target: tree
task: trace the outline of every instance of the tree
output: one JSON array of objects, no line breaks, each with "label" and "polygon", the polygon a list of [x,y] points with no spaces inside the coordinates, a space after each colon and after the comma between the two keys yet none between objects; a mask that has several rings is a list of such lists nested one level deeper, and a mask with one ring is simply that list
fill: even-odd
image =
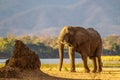
[{"label": "tree", "polygon": [[7,38],[1,38],[0,41],[0,55],[3,55],[5,57],[6,56],[10,56],[13,51],[14,45],[14,43],[15,39],[11,37]]}]

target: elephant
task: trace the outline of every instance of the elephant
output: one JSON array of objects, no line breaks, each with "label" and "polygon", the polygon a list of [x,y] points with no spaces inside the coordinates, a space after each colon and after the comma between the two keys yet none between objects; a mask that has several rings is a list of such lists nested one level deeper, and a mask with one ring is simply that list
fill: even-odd
[{"label": "elephant", "polygon": [[67,45],[68,45],[68,50],[70,61],[70,70],[71,72],[75,72],[76,71],[75,68],[75,52],[79,53],[80,54],[81,54],[82,59],[84,66],[85,72],[89,73],[90,71],[90,70],[87,64],[87,59],[88,57],[92,60],[93,64],[93,68],[92,72],[94,73],[97,72],[101,72],[102,70],[101,54],[102,52],[102,40],[100,34],[93,28],[88,28],[86,29],[82,27],[78,26],[64,26],[60,33],[58,37],[58,46],[60,61],[59,67],[59,71],[61,71],[63,63],[64,51],[64,46]]}]

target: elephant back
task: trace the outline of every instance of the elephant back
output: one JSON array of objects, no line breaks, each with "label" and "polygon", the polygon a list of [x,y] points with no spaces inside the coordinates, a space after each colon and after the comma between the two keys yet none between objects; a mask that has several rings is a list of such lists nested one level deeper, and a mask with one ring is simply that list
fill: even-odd
[{"label": "elephant back", "polygon": [[87,30],[91,39],[91,40],[100,41],[101,43],[101,37],[99,33],[93,28],[88,28]]}]

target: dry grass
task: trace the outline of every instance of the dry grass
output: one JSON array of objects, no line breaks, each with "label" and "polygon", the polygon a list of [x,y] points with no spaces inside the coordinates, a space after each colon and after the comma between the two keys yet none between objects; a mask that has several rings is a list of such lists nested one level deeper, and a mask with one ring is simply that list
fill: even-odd
[{"label": "dry grass", "polygon": [[120,61],[120,56],[102,56],[102,61]]}]

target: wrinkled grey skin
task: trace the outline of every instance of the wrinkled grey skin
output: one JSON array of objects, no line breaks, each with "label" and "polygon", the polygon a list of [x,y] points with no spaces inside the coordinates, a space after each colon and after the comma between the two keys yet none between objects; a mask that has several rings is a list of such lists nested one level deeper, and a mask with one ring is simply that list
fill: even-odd
[{"label": "wrinkled grey skin", "polygon": [[69,47],[69,54],[71,69],[70,67],[71,71],[70,69],[71,72],[75,72],[75,52],[78,52],[80,55],[81,53],[81,55],[83,62],[85,70],[85,72],[90,72],[90,70],[87,64],[87,58],[88,56],[91,60],[92,58],[93,64],[93,66],[94,68],[92,72],[97,72],[95,71],[101,72],[102,70],[101,54],[102,48],[102,41],[100,36],[98,32],[92,28],[85,29],[81,27],[77,27],[65,26],[61,31],[59,36],[58,39],[58,44],[59,52],[60,62],[59,71],[61,71],[63,62],[64,46],[66,43]]}]

